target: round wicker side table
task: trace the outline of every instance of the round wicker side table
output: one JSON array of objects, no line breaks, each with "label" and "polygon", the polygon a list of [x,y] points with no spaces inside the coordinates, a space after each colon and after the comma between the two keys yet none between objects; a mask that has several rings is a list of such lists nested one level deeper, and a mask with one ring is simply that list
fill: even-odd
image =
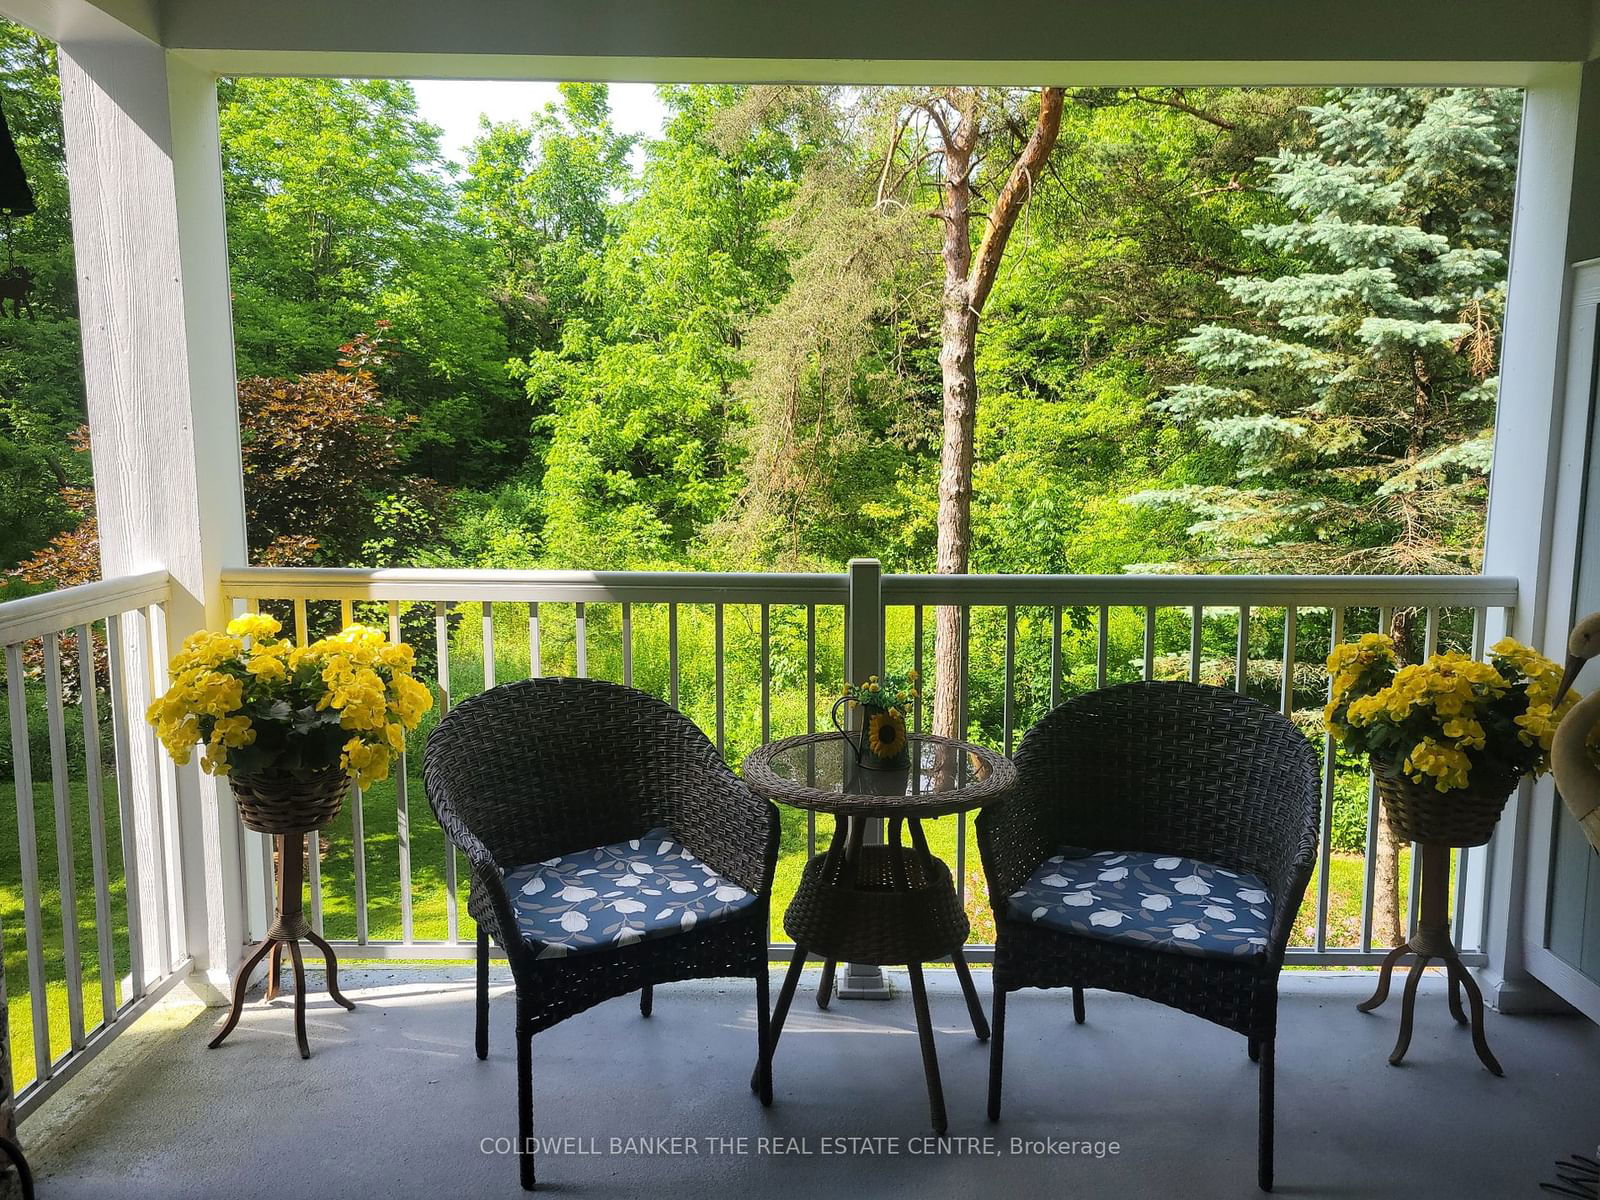
[{"label": "round wicker side table", "polygon": [[[921,964],[949,955],[958,974],[976,1037],[985,1041],[990,1033],[962,949],[970,928],[947,866],[931,855],[921,821],[986,805],[1007,795],[1017,779],[1010,760],[978,746],[923,734],[909,736],[909,764],[896,770],[859,766],[849,742],[838,733],[804,735],[763,746],[744,760],[744,779],[754,791],[776,802],[834,816],[835,830],[826,851],[810,858],[783,921],[796,946],[775,1006],[769,1033],[775,1049],[808,954],[816,953],[825,959],[817,1005],[827,1008],[838,961],[904,966],[908,969],[934,1131],[942,1136],[948,1125]],[[866,826],[877,819],[888,822],[883,845],[865,845]]]},{"label": "round wicker side table", "polygon": [[278,863],[277,911],[263,941],[237,972],[229,1017],[208,1045],[216,1049],[238,1024],[250,975],[265,956],[271,952],[266,999],[277,998],[282,950],[288,948],[295,980],[294,1027],[301,1058],[311,1057],[305,1023],[306,980],[299,942],[304,937],[324,955],[327,987],[331,998],[349,1011],[356,1007],[340,992],[337,981],[337,957],[329,944],[310,926],[303,909],[306,834],[325,827],[337,817],[349,785],[349,779],[335,768],[307,779],[273,772],[230,778],[243,823],[252,830],[275,837]]}]

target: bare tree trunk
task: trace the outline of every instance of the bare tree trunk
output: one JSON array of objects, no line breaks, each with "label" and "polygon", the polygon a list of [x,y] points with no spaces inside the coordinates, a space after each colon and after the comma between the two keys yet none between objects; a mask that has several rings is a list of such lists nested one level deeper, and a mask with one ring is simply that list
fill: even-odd
[{"label": "bare tree trunk", "polygon": [[[1395,833],[1390,824],[1387,811],[1381,804],[1376,824],[1375,854],[1372,903],[1372,935],[1375,946],[1397,946],[1406,938],[1400,903],[1400,853],[1405,844]],[[1414,613],[1407,609],[1398,609],[1393,615],[1389,632],[1394,641],[1398,658],[1403,663],[1410,661],[1410,642]]]},{"label": "bare tree trunk", "polygon": [[[1062,115],[1063,93],[1058,87],[1040,91],[1040,106],[1034,129],[992,203],[975,256],[971,238],[972,170],[983,123],[977,91],[951,91],[946,100],[958,119],[953,128],[941,113],[930,109],[941,131],[944,153],[944,178],[939,215],[943,222],[942,254],[944,269],[940,360],[942,379],[943,429],[937,527],[937,572],[965,574],[969,567],[975,427],[978,395],[975,371],[976,341],[980,315],[997,273],[1010,233],[1056,140]],[[957,607],[940,607],[936,623],[933,733],[944,736],[960,737],[961,653],[961,613]]]},{"label": "bare tree trunk", "polygon": [[[969,106],[959,111],[959,121],[945,139],[944,174],[940,213],[943,223],[941,252],[944,268],[940,361],[942,380],[943,431],[938,497],[936,570],[940,573],[965,574],[969,564],[973,450],[977,393],[974,361],[978,320],[969,279],[971,263],[971,184],[972,156],[979,130],[975,99],[968,97]],[[944,737],[959,737],[960,657],[960,609],[941,606],[936,619],[933,732]]]},{"label": "bare tree trunk", "polygon": [[[939,487],[937,572],[963,575],[968,569],[970,548],[972,480],[977,392],[974,362],[978,316],[968,307],[954,308],[947,299],[942,325],[941,366],[943,382],[943,441]],[[961,672],[961,609],[954,607],[940,607],[936,622],[934,732],[940,736],[958,737]]]}]

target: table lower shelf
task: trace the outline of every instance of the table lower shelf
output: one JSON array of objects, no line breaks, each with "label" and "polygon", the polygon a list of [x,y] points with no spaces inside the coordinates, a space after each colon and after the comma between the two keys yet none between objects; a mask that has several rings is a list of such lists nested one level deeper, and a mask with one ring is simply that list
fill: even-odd
[{"label": "table lower shelf", "polygon": [[804,869],[798,889],[784,917],[784,928],[795,943],[829,959],[879,965],[897,965],[941,959],[963,947],[970,927],[946,865],[895,845],[857,847],[849,858],[831,851],[813,857]]}]

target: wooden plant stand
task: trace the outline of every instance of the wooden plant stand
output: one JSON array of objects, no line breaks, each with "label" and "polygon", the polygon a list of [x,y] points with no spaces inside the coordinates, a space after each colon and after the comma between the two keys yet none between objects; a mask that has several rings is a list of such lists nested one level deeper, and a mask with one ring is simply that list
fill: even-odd
[{"label": "wooden plant stand", "polygon": [[[1442,843],[1421,843],[1421,871],[1418,924],[1408,941],[1391,950],[1382,963],[1378,985],[1372,997],[1357,1006],[1360,1012],[1370,1012],[1383,1004],[1389,995],[1392,971],[1397,961],[1409,952],[1418,958],[1408,973],[1403,994],[1399,1035],[1388,1062],[1398,1066],[1407,1052],[1412,1034],[1416,993],[1425,967],[1434,959],[1442,960],[1449,980],[1448,1001],[1451,1014],[1457,1023],[1470,1025],[1474,1049],[1485,1068],[1498,1077],[1504,1075],[1501,1066],[1490,1051],[1484,1035],[1484,1006],[1479,988],[1461,960],[1449,934],[1448,907],[1450,846]],[[1470,1021],[1461,1004],[1461,992],[1465,989],[1470,1007]]]},{"label": "wooden plant stand", "polygon": [[237,973],[230,1012],[224,1024],[208,1046],[217,1048],[235,1028],[239,1020],[249,979],[254,969],[270,951],[272,955],[266,997],[269,1001],[277,996],[283,948],[288,947],[295,979],[294,1021],[300,1056],[305,1060],[310,1057],[305,1021],[306,982],[299,941],[303,937],[319,949],[324,956],[328,991],[333,1000],[347,1009],[354,1010],[355,1005],[340,992],[337,982],[337,959],[330,945],[312,929],[303,912],[305,833],[278,835],[279,883],[276,914],[264,940]]}]

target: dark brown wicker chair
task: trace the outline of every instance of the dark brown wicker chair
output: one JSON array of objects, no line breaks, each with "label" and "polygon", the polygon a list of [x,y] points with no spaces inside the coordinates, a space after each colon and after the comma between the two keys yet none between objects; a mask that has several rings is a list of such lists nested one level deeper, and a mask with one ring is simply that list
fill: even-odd
[{"label": "dark brown wicker chair", "polygon": [[[540,678],[504,685],[467,699],[441,719],[427,742],[424,775],[428,800],[450,840],[464,852],[471,867],[470,913],[477,922],[478,953],[476,1051],[480,1060],[488,1054],[488,937],[505,949],[515,981],[520,1169],[523,1188],[533,1188],[531,1041],[534,1034],[611,997],[640,990],[642,1014],[650,1016],[653,984],[691,978],[745,976],[757,981],[758,1091],[764,1104],[771,1102],[771,1058],[768,1034],[768,910],[780,828],[776,808],[751,794],[692,721],[650,695],[614,684],[586,679]],[[736,913],[637,939],[551,955],[519,922],[523,897],[514,901],[504,881],[508,873],[536,871],[550,859],[640,838],[653,830],[665,830],[693,856],[692,869],[711,868],[730,893],[751,893]]]},{"label": "dark brown wicker chair", "polygon": [[[1006,993],[1024,987],[1072,987],[1075,1021],[1084,1021],[1084,988],[1099,988],[1141,996],[1204,1018],[1246,1036],[1251,1059],[1259,1062],[1259,1186],[1271,1191],[1273,1169],[1273,1078],[1278,978],[1291,928],[1315,864],[1319,807],[1318,763],[1309,741],[1280,713],[1232,691],[1184,683],[1143,682],[1102,689],[1060,704],[1028,732],[1014,758],[1020,782],[1010,799],[985,809],[977,819],[977,835],[997,928],[988,1116],[997,1121],[1001,1102]],[[1258,878],[1271,897],[1270,923],[1252,945],[1230,955],[1183,952],[1191,947],[1141,945],[1046,926],[1008,909],[1008,902],[1048,860],[1055,863],[1063,847],[1182,856]]]}]

